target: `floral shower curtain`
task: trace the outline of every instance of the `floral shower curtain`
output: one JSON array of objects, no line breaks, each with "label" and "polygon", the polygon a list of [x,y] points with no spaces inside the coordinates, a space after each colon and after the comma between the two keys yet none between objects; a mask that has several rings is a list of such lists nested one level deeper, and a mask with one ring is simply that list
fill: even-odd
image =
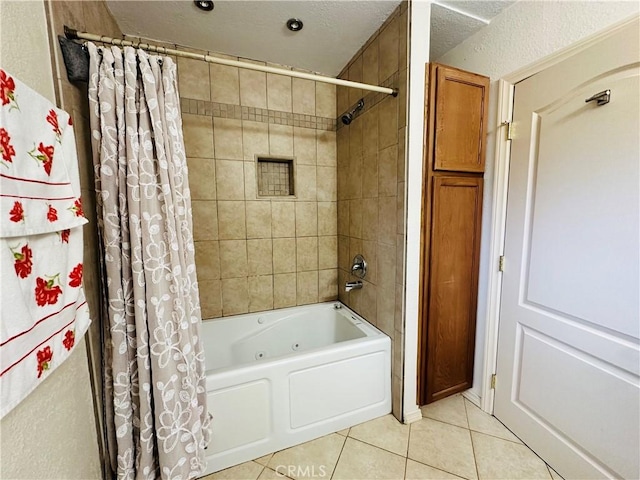
[{"label": "floral shower curtain", "polygon": [[89,96],[99,224],[106,281],[104,288],[108,303],[104,320],[105,416],[111,466],[119,479],[150,479],[155,478],[188,479],[198,477],[205,468],[204,450],[208,441],[209,416],[206,405],[204,356],[200,335],[201,316],[194,258],[191,209],[175,65],[171,58],[154,56],[133,48],[98,47],[89,42],[90,64]]}]

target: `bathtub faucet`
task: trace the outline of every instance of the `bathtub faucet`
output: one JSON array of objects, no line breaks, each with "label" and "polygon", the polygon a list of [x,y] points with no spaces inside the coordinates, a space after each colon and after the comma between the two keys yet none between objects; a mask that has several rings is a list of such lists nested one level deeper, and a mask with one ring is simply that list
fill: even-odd
[{"label": "bathtub faucet", "polygon": [[363,285],[362,281],[349,281],[351,282],[346,282],[345,289],[346,292],[350,292],[351,290],[362,289]]}]

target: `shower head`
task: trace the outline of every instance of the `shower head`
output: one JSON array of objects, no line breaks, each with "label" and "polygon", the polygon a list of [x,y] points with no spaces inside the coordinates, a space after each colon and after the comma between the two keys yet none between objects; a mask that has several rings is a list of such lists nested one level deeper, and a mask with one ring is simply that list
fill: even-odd
[{"label": "shower head", "polygon": [[348,125],[352,122],[353,119],[357,112],[358,112],[364,108],[364,99],[360,99],[355,107],[350,111],[345,114],[341,117],[343,124]]}]

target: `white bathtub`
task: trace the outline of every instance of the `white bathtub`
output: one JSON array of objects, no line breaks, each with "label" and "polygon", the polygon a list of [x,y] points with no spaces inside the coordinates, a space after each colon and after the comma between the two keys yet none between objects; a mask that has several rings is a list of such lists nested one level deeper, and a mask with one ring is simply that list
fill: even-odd
[{"label": "white bathtub", "polygon": [[204,321],[202,331],[207,369],[208,406],[212,417],[212,441],[208,449],[208,474],[354,425],[391,412],[391,345],[390,338],[340,303],[332,302]]}]

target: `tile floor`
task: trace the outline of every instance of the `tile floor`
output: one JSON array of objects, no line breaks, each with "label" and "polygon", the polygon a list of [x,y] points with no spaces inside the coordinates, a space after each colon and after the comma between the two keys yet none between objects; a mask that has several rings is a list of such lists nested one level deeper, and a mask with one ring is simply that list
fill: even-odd
[{"label": "tile floor", "polygon": [[365,480],[386,479],[390,480],[447,479],[491,480],[498,479],[557,480],[562,478],[547,465],[496,419],[484,412],[460,395],[455,395],[422,408],[423,419],[410,425],[402,425],[390,414],[336,433],[206,476],[202,480],[232,479],[237,480],[293,479],[306,478],[340,480]]}]

